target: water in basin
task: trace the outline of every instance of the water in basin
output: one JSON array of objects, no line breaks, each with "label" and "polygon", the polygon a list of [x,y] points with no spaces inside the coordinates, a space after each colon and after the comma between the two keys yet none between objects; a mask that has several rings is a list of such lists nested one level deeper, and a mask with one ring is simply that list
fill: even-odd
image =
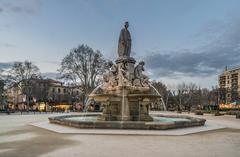
[{"label": "water in basin", "polygon": [[87,122],[88,121],[93,122],[97,120],[97,116],[80,116],[78,117],[71,117],[65,118],[66,120],[77,121],[83,121]]},{"label": "water in basin", "polygon": [[155,123],[156,122],[169,122],[182,121],[186,122],[191,121],[189,119],[185,118],[178,118],[164,117],[153,117]]},{"label": "water in basin", "polygon": [[[87,122],[93,122],[97,121],[97,116],[80,116],[78,117],[69,117],[64,119],[72,121]],[[190,121],[189,119],[185,118],[179,118],[163,117],[153,117],[155,123],[156,122],[169,122],[182,121],[186,121],[186,122]]]}]

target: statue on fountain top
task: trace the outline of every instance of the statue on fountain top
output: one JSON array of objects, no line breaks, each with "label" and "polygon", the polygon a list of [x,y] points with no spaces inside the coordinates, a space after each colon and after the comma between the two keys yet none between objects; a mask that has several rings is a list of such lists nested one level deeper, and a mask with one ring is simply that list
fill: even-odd
[{"label": "statue on fountain top", "polygon": [[130,57],[131,49],[131,36],[129,30],[128,32],[129,23],[127,22],[125,22],[124,28],[121,30],[119,38],[118,47],[118,54],[120,58],[125,57]]}]

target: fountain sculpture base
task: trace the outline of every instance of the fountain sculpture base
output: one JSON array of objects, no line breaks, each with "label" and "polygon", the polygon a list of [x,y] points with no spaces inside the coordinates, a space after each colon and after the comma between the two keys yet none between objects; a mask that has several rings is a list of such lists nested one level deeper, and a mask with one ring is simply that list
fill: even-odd
[{"label": "fountain sculpture base", "polygon": [[[153,119],[149,114],[149,103],[152,102],[156,102],[159,98],[160,100],[161,96],[149,94],[129,94],[125,91],[126,95],[123,96],[116,91],[114,91],[113,94],[91,94],[88,99],[92,99],[97,102],[101,102],[101,104],[103,108],[103,113],[98,118],[99,121],[153,121]],[[120,92],[121,94],[122,90],[122,88]]]}]

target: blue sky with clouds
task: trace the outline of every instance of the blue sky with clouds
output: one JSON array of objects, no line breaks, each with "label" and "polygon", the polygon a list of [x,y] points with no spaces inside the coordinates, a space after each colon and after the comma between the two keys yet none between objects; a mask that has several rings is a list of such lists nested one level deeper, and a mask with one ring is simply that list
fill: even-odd
[{"label": "blue sky with clouds", "polygon": [[129,20],[133,45],[132,50],[136,58],[142,60],[146,60],[146,68],[152,79],[158,79],[167,84],[175,84],[182,81],[195,82],[204,87],[210,87],[217,84],[217,76],[223,69],[227,65],[231,67],[239,65],[240,37],[240,0],[234,0],[145,0],[37,0],[0,0],[0,65],[6,67],[7,63],[15,61],[31,60],[37,65],[43,73],[56,71],[62,58],[68,53],[70,49],[84,43],[95,49],[99,49],[107,59],[113,59],[117,57],[117,45],[119,32],[123,25],[124,21]]}]

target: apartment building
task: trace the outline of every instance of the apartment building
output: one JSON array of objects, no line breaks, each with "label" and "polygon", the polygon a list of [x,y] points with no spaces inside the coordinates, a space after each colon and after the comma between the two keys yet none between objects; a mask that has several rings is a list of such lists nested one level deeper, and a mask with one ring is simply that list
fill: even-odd
[{"label": "apartment building", "polygon": [[220,76],[219,74],[219,100],[221,104],[238,103],[240,102],[240,67],[233,68],[231,69],[227,69],[227,66],[224,71]]}]

